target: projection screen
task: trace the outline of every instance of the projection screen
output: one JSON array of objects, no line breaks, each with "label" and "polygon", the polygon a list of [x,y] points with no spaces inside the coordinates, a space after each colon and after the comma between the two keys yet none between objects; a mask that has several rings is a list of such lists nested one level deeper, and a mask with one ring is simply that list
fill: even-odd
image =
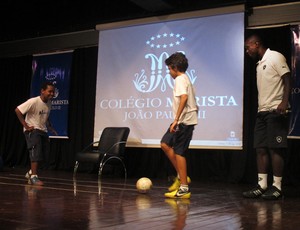
[{"label": "projection screen", "polygon": [[223,149],[242,149],[243,107],[243,76],[244,54],[244,6],[235,6],[180,14],[97,25],[99,32],[99,43],[97,77],[94,134],[95,141],[99,140],[102,130],[108,126],[130,126],[130,133],[127,146],[132,147],[159,147],[161,137],[173,121],[172,106],[172,95],[173,81],[164,63],[165,59],[175,52],[184,52],[189,61],[189,67],[187,73],[196,90],[196,98],[199,109],[198,120],[190,146],[192,148]]}]

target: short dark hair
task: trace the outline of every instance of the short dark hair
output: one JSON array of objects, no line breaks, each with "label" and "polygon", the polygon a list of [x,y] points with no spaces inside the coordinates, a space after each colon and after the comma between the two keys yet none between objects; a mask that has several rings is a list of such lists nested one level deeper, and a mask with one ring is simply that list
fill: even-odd
[{"label": "short dark hair", "polygon": [[177,68],[177,70],[181,72],[185,72],[187,70],[188,66],[188,60],[184,54],[180,52],[175,52],[177,53],[174,53],[165,60],[165,63],[166,65],[171,67],[172,68]]},{"label": "short dark hair", "polygon": [[48,86],[52,86],[55,87],[53,83],[48,81],[45,81],[47,82],[43,82],[41,85],[41,89],[44,90],[46,90]]},{"label": "short dark hair", "polygon": [[262,46],[264,46],[265,45],[263,40],[261,36],[262,35],[256,34],[252,34],[248,36],[246,40],[246,41],[251,42],[257,42]]}]

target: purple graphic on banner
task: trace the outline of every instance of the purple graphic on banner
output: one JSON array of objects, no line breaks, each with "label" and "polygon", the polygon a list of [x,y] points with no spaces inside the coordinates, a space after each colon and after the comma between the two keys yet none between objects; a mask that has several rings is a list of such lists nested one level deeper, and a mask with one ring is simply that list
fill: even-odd
[{"label": "purple graphic on banner", "polygon": [[300,112],[300,31],[300,25],[297,25],[292,27],[293,40],[292,55],[292,85],[291,104],[292,110],[290,118],[290,123],[289,138],[300,138],[300,116],[299,118]]},{"label": "purple graphic on banner", "polygon": [[32,68],[31,95],[31,97],[40,95],[40,87],[43,82],[48,81],[52,82],[55,86],[55,93],[54,97],[52,101],[52,107],[49,119],[54,127],[58,134],[57,136],[49,136],[55,138],[68,138],[68,116],[69,94],[69,89],[70,75],[72,59],[73,52],[63,52],[65,53],[60,53],[41,55],[33,57]]}]

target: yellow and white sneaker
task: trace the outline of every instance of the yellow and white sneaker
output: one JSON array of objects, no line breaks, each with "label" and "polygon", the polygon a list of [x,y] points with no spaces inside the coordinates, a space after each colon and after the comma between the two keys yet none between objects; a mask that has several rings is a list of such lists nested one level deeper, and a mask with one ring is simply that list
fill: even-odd
[{"label": "yellow and white sneaker", "polygon": [[[171,191],[169,192],[173,191],[178,190],[181,184],[180,179],[177,177],[176,176],[173,183],[168,189],[168,191]],[[191,181],[190,177],[187,177],[187,181],[189,185],[191,182]]]},{"label": "yellow and white sneaker", "polygon": [[177,190],[170,192],[165,193],[164,196],[168,198],[183,199],[189,199],[191,197],[191,193],[189,189],[187,190],[186,191],[180,188],[177,189]]}]

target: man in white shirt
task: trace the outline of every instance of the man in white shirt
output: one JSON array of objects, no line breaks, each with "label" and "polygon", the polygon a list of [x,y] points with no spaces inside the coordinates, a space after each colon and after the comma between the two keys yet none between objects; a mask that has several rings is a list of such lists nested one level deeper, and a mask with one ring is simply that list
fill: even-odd
[{"label": "man in white shirt", "polygon": [[[254,132],[254,148],[256,149],[257,159],[258,181],[257,187],[251,190],[244,192],[243,196],[247,198],[256,198],[261,197],[264,199],[275,200],[283,196],[281,185],[284,163],[283,155],[287,147],[288,123],[288,119],[287,112],[289,108],[290,82],[290,71],[285,58],[281,53],[266,48],[263,43],[260,37],[256,35],[251,35],[245,42],[245,48],[247,53],[251,58],[258,59],[256,70],[257,74],[258,104],[258,110]],[[273,176],[272,186],[268,186],[269,161],[272,164]]]}]

